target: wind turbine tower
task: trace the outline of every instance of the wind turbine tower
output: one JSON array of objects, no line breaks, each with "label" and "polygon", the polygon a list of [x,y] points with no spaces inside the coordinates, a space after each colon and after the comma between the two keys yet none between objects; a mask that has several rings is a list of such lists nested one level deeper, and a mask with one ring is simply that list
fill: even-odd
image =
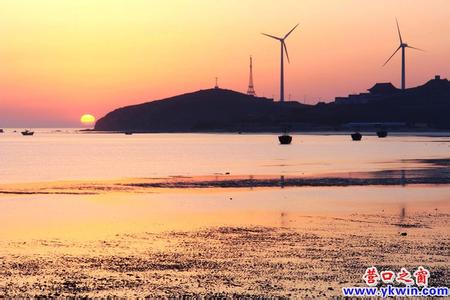
[{"label": "wind turbine tower", "polygon": [[398,22],[397,18],[396,21],[397,27],[400,43],[400,45],[384,64],[383,66],[385,66],[397,52],[401,49],[402,51],[402,56],[401,77],[401,89],[405,91],[406,85],[406,77],[405,56],[405,48],[409,48],[417,50],[424,51],[424,50],[410,46],[407,43],[403,42]]},{"label": "wind turbine tower", "polygon": [[252,96],[256,96],[256,94],[254,88],[253,80],[252,63],[252,57],[250,56],[249,74],[249,82],[248,87],[247,94]]},{"label": "wind turbine tower", "polygon": [[285,45],[285,40],[296,28],[299,24],[295,26],[282,38],[267,34],[263,33],[262,34],[269,37],[277,40],[280,42],[281,50],[280,74],[280,102],[284,102],[284,53],[285,53],[289,64],[289,61],[290,63],[286,43]]}]

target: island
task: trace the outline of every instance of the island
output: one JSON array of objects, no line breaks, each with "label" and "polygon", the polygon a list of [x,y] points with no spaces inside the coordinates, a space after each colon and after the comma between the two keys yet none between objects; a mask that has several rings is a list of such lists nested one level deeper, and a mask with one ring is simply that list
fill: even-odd
[{"label": "island", "polygon": [[347,130],[353,128],[383,127],[388,129],[415,130],[450,130],[450,81],[437,77],[420,86],[403,90],[395,88],[391,83],[377,83],[365,93],[355,94],[344,97],[337,97],[329,103],[321,102],[315,105],[308,105],[295,101],[277,102],[272,99],[253,96],[230,90],[218,88],[201,90],[172,97],[119,108],[107,114],[96,122],[94,131],[132,132],[269,132],[309,130]]}]

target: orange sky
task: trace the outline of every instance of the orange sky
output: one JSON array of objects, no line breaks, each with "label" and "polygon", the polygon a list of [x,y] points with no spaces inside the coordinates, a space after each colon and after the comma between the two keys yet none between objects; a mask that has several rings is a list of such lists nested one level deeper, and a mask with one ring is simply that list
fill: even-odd
[{"label": "orange sky", "polygon": [[285,96],[311,103],[365,90],[376,82],[391,81],[399,87],[400,73],[400,56],[395,57],[385,68],[380,67],[398,46],[395,17],[399,19],[404,40],[413,46],[426,49],[425,53],[412,50],[407,52],[407,86],[420,84],[437,74],[448,77],[450,69],[450,0],[294,0],[290,1],[260,0],[95,0],[62,1],[58,0],[0,0],[0,127],[79,126],[79,117],[87,112],[99,117],[114,108],[214,86],[214,77],[219,76],[219,86],[246,92],[248,77],[248,55],[253,54],[255,88],[258,95],[279,98],[279,43],[259,34],[263,32],[281,36],[297,23],[301,26],[286,40],[292,64],[286,66]]}]

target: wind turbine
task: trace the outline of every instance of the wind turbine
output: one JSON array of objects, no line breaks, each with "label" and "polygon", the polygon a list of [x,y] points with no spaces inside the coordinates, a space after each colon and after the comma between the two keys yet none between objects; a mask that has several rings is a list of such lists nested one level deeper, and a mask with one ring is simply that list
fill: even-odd
[{"label": "wind turbine", "polygon": [[282,38],[267,34],[265,33],[261,33],[264,35],[277,40],[280,41],[281,47],[281,55],[280,84],[280,102],[284,102],[284,51],[286,54],[286,56],[289,64],[289,57],[286,44],[285,45],[285,40],[296,28],[299,24],[297,24]]},{"label": "wind turbine", "polygon": [[400,45],[384,64],[383,66],[385,66],[397,52],[401,49],[402,51],[402,61],[401,80],[401,90],[405,90],[406,83],[405,60],[405,49],[407,48],[416,49],[414,50],[424,51],[424,50],[410,46],[406,43],[403,42],[398,22],[397,18],[396,21],[397,27],[400,43]]}]

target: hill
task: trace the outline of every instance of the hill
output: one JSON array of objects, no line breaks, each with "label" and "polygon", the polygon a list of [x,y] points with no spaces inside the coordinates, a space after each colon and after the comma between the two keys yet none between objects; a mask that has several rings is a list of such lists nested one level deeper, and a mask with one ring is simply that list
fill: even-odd
[{"label": "hill", "polygon": [[266,128],[273,126],[279,126],[279,120],[283,115],[287,114],[294,108],[300,108],[305,106],[298,103],[292,103],[281,105],[271,99],[256,97],[225,89],[208,89],[164,99],[116,109],[97,121],[94,130],[111,131],[159,132],[187,132],[220,130],[221,131],[234,131],[262,126]]}]

